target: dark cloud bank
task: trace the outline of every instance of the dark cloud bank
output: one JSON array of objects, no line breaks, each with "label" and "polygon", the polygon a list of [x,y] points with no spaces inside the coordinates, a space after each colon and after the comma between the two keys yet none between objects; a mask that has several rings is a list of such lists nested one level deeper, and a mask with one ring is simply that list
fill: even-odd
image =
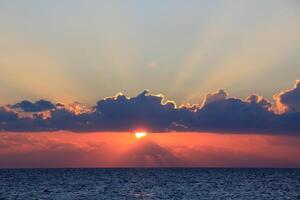
[{"label": "dark cloud bank", "polygon": [[274,104],[258,95],[251,95],[245,100],[229,97],[227,93],[223,90],[207,95],[202,105],[184,106],[176,106],[174,102],[165,100],[162,95],[153,95],[145,91],[135,97],[129,98],[122,94],[99,100],[92,108],[87,108],[77,103],[66,105],[58,103],[56,104],[45,100],[41,100],[33,103],[29,101],[25,101],[12,105],[8,105],[0,107],[0,130],[5,131],[47,131],[66,130],[78,132],[91,131],[133,131],[139,129],[143,129],[160,132],[167,131],[206,131],[229,132],[294,133],[300,133],[300,81],[296,81],[295,87],[290,90],[284,91],[274,95]]}]

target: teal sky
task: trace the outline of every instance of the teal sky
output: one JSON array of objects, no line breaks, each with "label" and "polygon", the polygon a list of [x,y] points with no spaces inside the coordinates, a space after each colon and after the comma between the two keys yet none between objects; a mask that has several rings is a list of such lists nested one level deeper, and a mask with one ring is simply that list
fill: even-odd
[{"label": "teal sky", "polygon": [[61,102],[77,101],[91,105],[98,99],[121,92],[130,95],[135,95],[145,89],[149,89],[153,93],[161,93],[179,103],[187,102],[194,103],[200,102],[205,94],[223,88],[232,95],[243,98],[252,93],[263,95],[270,99],[274,93],[290,87],[300,75],[300,1],[296,0],[230,0],[226,1],[174,0],[116,0],[112,1],[80,0],[28,0],[24,1],[12,0],[0,0],[0,104],[13,103],[23,99],[36,100],[41,98]]}]

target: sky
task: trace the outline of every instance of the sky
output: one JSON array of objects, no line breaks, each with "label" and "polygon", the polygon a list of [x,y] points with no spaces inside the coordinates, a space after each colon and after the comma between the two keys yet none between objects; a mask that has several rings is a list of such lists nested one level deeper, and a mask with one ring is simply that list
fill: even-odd
[{"label": "sky", "polygon": [[146,1],[131,0],[125,1],[118,0],[112,1],[84,1],[76,0],[46,1],[30,0],[26,1],[0,0],[0,7],[0,97],[0,104],[15,103],[21,100],[36,100],[43,98],[58,102],[67,103],[75,101],[91,105],[97,100],[121,92],[132,96],[146,89],[154,93],[161,93],[179,103],[200,103],[207,93],[221,89],[228,90],[233,96],[244,98],[251,93],[257,93],[271,99],[273,94],[291,85],[299,77],[300,29],[300,5],[298,0],[270,0],[262,1],[256,0],[228,1],[224,2],[207,0],[200,1],[160,0]]},{"label": "sky", "polygon": [[[92,0],[87,1],[73,0],[47,1],[29,0],[25,1],[9,0],[0,0],[0,168],[45,167],[300,167],[300,161],[297,156],[300,152],[300,11],[300,2],[296,0],[230,0],[226,1],[196,0],[154,0],[150,1],[128,0],[100,1]],[[145,132],[146,136],[142,138],[135,137],[135,132]]]}]

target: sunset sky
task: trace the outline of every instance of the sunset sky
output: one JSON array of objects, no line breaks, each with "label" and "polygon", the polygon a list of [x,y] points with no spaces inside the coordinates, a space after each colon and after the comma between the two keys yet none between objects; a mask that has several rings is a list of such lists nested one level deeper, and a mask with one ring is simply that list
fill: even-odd
[{"label": "sunset sky", "polygon": [[[226,1],[196,0],[160,0],[142,1],[138,0],[90,1],[73,0],[47,1],[29,0],[25,1],[9,0],[0,0],[0,168],[45,167],[300,167],[300,114],[300,2],[296,0],[230,0]],[[133,134],[144,131],[147,135],[139,139]]]}]

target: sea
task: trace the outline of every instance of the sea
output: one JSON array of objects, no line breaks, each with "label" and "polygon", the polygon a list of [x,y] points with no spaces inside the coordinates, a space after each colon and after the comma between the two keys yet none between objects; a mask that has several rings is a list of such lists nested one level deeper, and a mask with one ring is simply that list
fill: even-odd
[{"label": "sea", "polygon": [[191,200],[195,199],[204,200],[232,199],[249,200],[269,200],[290,199],[295,200],[300,199],[300,169],[220,169],[198,168],[159,168],[155,169],[0,169],[0,199],[3,200],[67,200],[86,200],[113,199],[120,200],[124,199],[128,200],[133,199],[166,199]]}]

